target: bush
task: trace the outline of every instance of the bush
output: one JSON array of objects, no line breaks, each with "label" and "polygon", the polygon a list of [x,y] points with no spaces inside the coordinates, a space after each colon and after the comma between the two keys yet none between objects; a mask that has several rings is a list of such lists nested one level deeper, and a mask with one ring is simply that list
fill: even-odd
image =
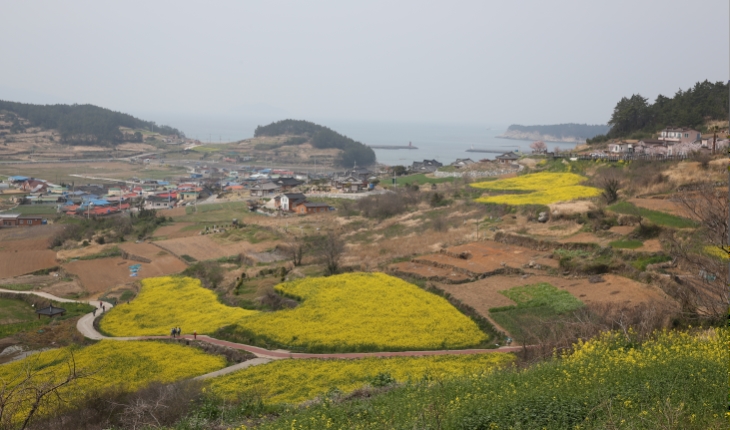
[{"label": "bush", "polygon": [[218,262],[210,261],[206,261],[193,264],[185,269],[182,273],[183,276],[187,276],[199,279],[204,287],[209,289],[213,289],[217,288],[224,278],[223,270]]}]

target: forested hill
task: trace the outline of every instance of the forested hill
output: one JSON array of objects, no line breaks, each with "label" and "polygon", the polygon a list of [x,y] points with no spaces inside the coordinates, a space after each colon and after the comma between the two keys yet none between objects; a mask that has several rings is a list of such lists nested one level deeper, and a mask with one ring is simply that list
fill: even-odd
[{"label": "forested hill", "polygon": [[287,119],[264,126],[257,126],[254,137],[271,136],[280,136],[285,135],[306,137],[313,147],[322,149],[333,148],[341,149],[343,152],[339,154],[334,162],[341,167],[352,167],[356,162],[358,166],[368,166],[374,164],[376,160],[374,151],[369,147],[348,137],[342,135],[328,128],[308,121]]},{"label": "forested hill", "polygon": [[525,126],[519,125],[511,125],[504,134],[497,137],[524,140],[540,140],[558,142],[582,142],[597,135],[608,133],[609,126],[605,125],[593,125],[568,123],[566,124]]},{"label": "forested hill", "polygon": [[166,126],[159,126],[153,122],[141,120],[130,115],[88,104],[80,105],[39,105],[14,102],[0,100],[0,111],[6,121],[11,121],[11,132],[22,132],[26,126],[20,119],[26,119],[32,127],[40,127],[44,129],[54,129],[58,131],[63,144],[112,146],[125,141],[125,137],[118,127],[127,127],[133,129],[145,129],[165,135],[173,135],[184,136],[179,130]]},{"label": "forested hill", "polygon": [[606,136],[598,136],[589,143],[605,141],[610,138],[643,138],[648,137],[667,126],[694,128],[704,132],[704,124],[709,120],[728,120],[728,85],[722,81],[713,83],[706,80],[698,83],[685,91],[678,90],[673,97],[659,95],[653,104],[648,103],[648,99],[638,94],[623,98],[616,104],[609,123],[612,127]]}]

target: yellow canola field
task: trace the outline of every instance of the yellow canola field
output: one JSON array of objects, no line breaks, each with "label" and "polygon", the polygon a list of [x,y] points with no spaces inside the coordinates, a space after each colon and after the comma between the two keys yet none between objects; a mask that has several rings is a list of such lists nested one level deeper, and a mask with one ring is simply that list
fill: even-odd
[{"label": "yellow canola field", "polygon": [[92,377],[78,380],[62,388],[60,392],[64,398],[70,398],[71,402],[111,387],[131,392],[141,388],[152,382],[168,383],[193,377],[220,369],[226,366],[224,357],[208,355],[196,349],[178,345],[147,341],[124,341],[104,340],[96,344],[84,348],[70,347],[43,352],[15,362],[0,366],[0,380],[15,386],[26,368],[40,370],[35,379],[61,381],[68,375],[68,363],[72,351],[77,371],[96,372]]},{"label": "yellow canola field", "polygon": [[213,379],[210,385],[211,392],[229,400],[235,400],[237,396],[253,393],[260,396],[265,403],[298,403],[318,397],[335,388],[346,394],[372,383],[379,374],[387,374],[400,383],[409,381],[432,380],[442,380],[453,377],[483,375],[512,363],[514,359],[513,354],[497,353],[469,355],[451,355],[415,357],[371,358],[352,360],[280,360],[264,365],[252,367]]},{"label": "yellow canola field", "polygon": [[396,350],[450,349],[472,347],[488,339],[472,320],[461,313],[443,298],[427,292],[403,280],[380,273],[352,273],[322,278],[308,278],[278,285],[276,291],[303,301],[297,308],[262,314],[246,320],[241,326],[244,330],[280,345],[314,351],[371,351]]},{"label": "yellow canola field", "polygon": [[478,202],[516,205],[539,204],[545,205],[562,201],[568,201],[599,196],[602,191],[596,188],[578,185],[587,178],[573,173],[562,173],[542,172],[494,181],[475,183],[470,186],[479,189],[501,191],[532,191],[531,193],[513,194],[507,194],[481,197],[475,200]]},{"label": "yellow canola field", "polygon": [[444,299],[397,278],[380,273],[354,273],[322,278],[308,278],[278,285],[276,291],[303,301],[297,308],[270,312],[257,312],[226,306],[218,302],[214,293],[202,287],[197,279],[168,277],[145,279],[139,296],[129,304],[122,304],[112,309],[101,321],[101,330],[114,336],[166,335],[173,326],[181,326],[183,333],[212,333],[222,326],[235,325],[251,339],[255,339],[261,343],[319,352],[326,351],[362,351],[448,349],[471,347],[486,341],[487,337],[472,320],[461,313]]},{"label": "yellow canola field", "polygon": [[248,316],[257,314],[259,312],[226,306],[219,302],[215,293],[202,287],[199,280],[185,277],[158,277],[143,280],[139,296],[128,304],[121,304],[109,311],[101,320],[100,327],[103,332],[113,336],[134,336],[167,335],[173,327],[180,327],[183,333],[211,333],[223,326],[238,323]]}]

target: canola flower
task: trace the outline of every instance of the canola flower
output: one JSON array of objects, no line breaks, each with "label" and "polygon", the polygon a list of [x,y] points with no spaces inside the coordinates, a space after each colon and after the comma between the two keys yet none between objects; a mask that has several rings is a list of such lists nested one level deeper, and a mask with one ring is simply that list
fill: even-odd
[{"label": "canola flower", "polygon": [[141,336],[169,334],[171,328],[180,326],[184,334],[196,331],[200,334],[211,333],[223,326],[239,322],[248,316],[257,314],[257,312],[240,308],[229,307],[219,302],[215,293],[202,287],[199,280],[186,277],[171,277],[148,278],[142,281],[142,287],[138,297],[128,304],[120,304],[109,311],[100,322],[100,330],[113,336]]},{"label": "canola flower", "polygon": [[705,254],[722,260],[726,260],[730,259],[730,255],[726,251],[719,247],[715,246],[707,246],[703,249],[705,253]]},{"label": "canola flower", "polygon": [[301,300],[301,304],[296,308],[261,314],[248,318],[240,324],[241,329],[279,345],[316,351],[357,351],[447,349],[472,347],[488,339],[474,322],[456,309],[443,298],[423,290],[400,279],[380,273],[351,273],[323,278],[307,278],[278,285],[275,289],[282,294]]},{"label": "canola flower", "polygon": [[725,428],[727,424],[727,364],[730,357],[730,330],[726,328],[698,331],[657,331],[651,340],[636,345],[632,333],[608,333],[575,346],[574,351],[521,371],[495,372],[489,375],[447,380],[435,386],[419,384],[408,385],[369,400],[317,405],[304,409],[290,409],[274,421],[261,424],[260,429],[398,429],[431,428],[494,429],[528,428],[557,430],[570,429],[636,428],[643,429],[666,428],[670,418],[673,428],[692,429]]},{"label": "canola flower", "polygon": [[515,194],[509,194],[481,197],[475,200],[478,202],[517,205],[540,204],[545,205],[561,201],[568,201],[594,197],[602,194],[600,189],[579,185],[587,178],[573,173],[563,173],[541,172],[502,180],[475,183],[470,186],[480,189],[499,191],[530,191],[529,193]]},{"label": "canola flower", "polygon": [[139,296],[131,302],[115,307],[101,320],[101,330],[114,336],[165,335],[174,326],[181,326],[184,332],[212,333],[220,327],[234,325],[259,343],[318,351],[351,351],[443,349],[463,348],[477,345],[486,340],[486,336],[473,321],[461,313],[444,299],[397,278],[380,273],[353,273],[323,278],[309,278],[277,285],[276,291],[303,301],[297,308],[264,313],[225,306],[218,301],[214,293],[202,287],[197,279],[173,277],[151,278],[144,280]]},{"label": "canola flower", "polygon": [[[92,377],[75,381],[59,390],[62,397],[71,399],[71,403],[109,388],[121,389],[125,391],[134,391],[144,387],[153,382],[168,383],[197,376],[226,367],[226,360],[220,356],[212,356],[196,349],[178,345],[147,341],[124,341],[104,340],[91,346],[81,348],[72,346],[55,350],[46,351],[15,362],[0,366],[0,380],[13,386],[18,383],[18,378],[28,369],[41,372],[36,378],[44,381],[50,379],[57,381],[65,379],[69,372],[68,363],[72,353],[77,371],[92,372]],[[43,408],[41,415],[49,411]]]},{"label": "canola flower", "polygon": [[425,380],[438,381],[461,376],[485,375],[514,362],[513,354],[497,353],[469,355],[449,355],[417,357],[370,358],[350,360],[323,360],[319,359],[297,360],[281,360],[249,368],[213,379],[209,385],[211,392],[227,400],[234,400],[242,393],[251,392],[260,396],[266,404],[287,403],[295,404],[324,395],[333,390],[346,394],[370,384],[380,375],[387,374],[399,383],[414,382]]}]

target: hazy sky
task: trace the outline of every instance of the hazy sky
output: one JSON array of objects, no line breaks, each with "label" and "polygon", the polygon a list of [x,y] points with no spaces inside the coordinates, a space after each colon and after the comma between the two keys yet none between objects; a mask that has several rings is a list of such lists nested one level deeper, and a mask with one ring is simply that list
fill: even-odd
[{"label": "hazy sky", "polygon": [[156,113],[172,114],[264,116],[454,123],[543,124],[566,122],[606,123],[618,98],[639,92],[652,100],[659,94],[671,95],[701,80],[727,80],[729,72],[728,0],[678,1],[421,1],[235,1],[126,1],[110,2],[91,1],[4,2],[0,16],[0,98],[31,102],[91,103],[141,116]]}]

